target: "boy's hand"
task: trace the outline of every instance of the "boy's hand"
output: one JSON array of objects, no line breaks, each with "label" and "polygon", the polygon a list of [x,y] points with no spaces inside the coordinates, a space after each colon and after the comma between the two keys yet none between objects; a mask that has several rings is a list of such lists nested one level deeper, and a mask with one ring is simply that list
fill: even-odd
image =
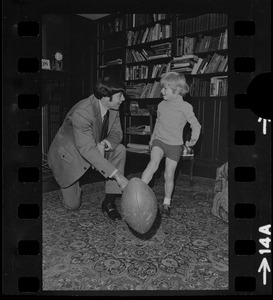
[{"label": "boy's hand", "polygon": [[114,175],[113,176],[114,178],[117,182],[122,190],[123,191],[128,183],[129,182],[127,178],[126,180],[126,176],[125,178],[120,172],[118,172]]},{"label": "boy's hand", "polygon": [[194,140],[189,140],[191,141],[186,141],[185,145],[189,147],[191,147],[195,145],[196,143],[196,141]]}]

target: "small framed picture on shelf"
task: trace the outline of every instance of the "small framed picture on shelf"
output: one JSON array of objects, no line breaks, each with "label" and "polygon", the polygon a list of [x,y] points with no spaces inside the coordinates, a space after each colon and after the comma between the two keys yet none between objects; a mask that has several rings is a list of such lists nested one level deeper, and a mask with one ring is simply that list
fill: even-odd
[{"label": "small framed picture on shelf", "polygon": [[50,70],[51,69],[50,64],[50,60],[48,59],[42,59],[42,69],[46,70]]}]

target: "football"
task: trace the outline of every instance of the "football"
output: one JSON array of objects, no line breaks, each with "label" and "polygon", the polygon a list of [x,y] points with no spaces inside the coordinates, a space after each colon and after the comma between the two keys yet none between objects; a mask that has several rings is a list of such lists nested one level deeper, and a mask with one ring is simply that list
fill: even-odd
[{"label": "football", "polygon": [[128,183],[125,188],[122,195],[121,200],[121,210],[124,217],[129,226],[136,231],[142,234],[146,233],[152,226],[155,220],[157,213],[158,206],[157,204],[157,200],[151,188],[143,181],[139,178],[132,178]]}]

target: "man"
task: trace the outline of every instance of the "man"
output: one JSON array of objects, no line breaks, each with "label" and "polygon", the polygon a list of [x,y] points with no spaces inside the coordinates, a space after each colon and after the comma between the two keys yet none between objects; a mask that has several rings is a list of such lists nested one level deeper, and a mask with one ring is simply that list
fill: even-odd
[{"label": "man", "polygon": [[[66,116],[63,123],[52,142],[48,154],[48,163],[53,173],[56,180],[60,186],[63,198],[63,206],[74,211],[79,208],[81,204],[81,189],[79,185],[79,179],[88,169],[91,165],[107,179],[105,189],[106,194],[102,206],[102,211],[108,214],[109,218],[113,220],[122,219],[116,207],[115,202],[116,197],[121,194],[128,181],[123,175],[126,158],[126,148],[121,144],[122,136],[122,132],[119,114],[119,107],[124,100],[125,84],[117,78],[105,77],[97,82],[95,89],[94,94],[80,101],[72,107]],[[103,118],[106,117],[106,132],[103,137]]]}]

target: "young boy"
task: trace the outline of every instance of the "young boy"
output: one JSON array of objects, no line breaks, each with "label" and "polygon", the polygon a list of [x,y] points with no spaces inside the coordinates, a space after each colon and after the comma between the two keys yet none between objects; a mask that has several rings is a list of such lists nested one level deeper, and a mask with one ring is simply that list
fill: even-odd
[{"label": "young boy", "polygon": [[166,158],[164,176],[165,182],[165,196],[163,204],[162,214],[166,216],[170,215],[171,200],[174,184],[174,176],[177,165],[181,155],[183,142],[183,129],[187,122],[189,122],[192,130],[191,139],[184,145],[191,147],[195,145],[199,137],[201,127],[193,111],[192,105],[183,100],[183,96],[189,92],[189,87],[186,82],[184,75],[174,72],[170,72],[163,75],[160,81],[160,84],[162,88],[161,92],[164,100],[158,104],[157,118],[152,136],[150,141],[151,151],[150,161],[143,173],[141,179],[147,184],[148,184],[157,170],[160,162],[165,153]]}]

